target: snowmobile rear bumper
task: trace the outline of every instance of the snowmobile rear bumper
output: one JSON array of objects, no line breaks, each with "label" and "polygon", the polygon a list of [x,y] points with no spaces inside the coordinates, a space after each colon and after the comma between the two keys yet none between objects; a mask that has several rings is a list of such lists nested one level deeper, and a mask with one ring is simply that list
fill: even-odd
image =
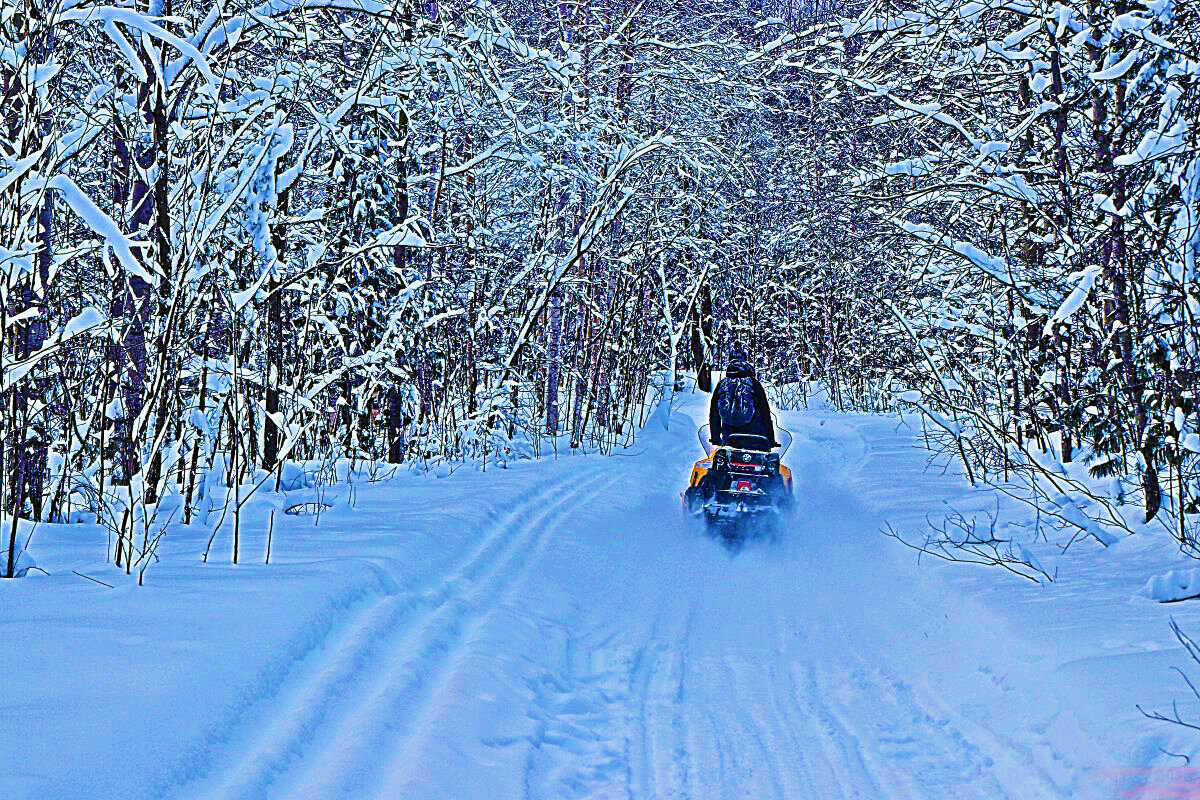
[{"label": "snowmobile rear bumper", "polygon": [[722,490],[716,492],[714,497],[703,505],[706,512],[718,515],[740,516],[751,515],[780,511],[779,504],[776,499],[766,492],[741,492],[734,490]]}]

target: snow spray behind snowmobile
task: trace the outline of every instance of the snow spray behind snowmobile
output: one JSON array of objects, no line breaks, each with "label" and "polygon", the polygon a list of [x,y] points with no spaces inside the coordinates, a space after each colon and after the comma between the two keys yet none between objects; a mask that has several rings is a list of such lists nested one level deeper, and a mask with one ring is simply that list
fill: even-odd
[{"label": "snow spray behind snowmobile", "polygon": [[707,455],[693,465],[687,490],[682,494],[684,513],[703,520],[708,529],[727,538],[739,538],[756,533],[771,530],[781,514],[789,512],[793,505],[793,484],[791,470],[780,462],[790,445],[794,437],[787,430],[777,429],[785,440],[780,452],[774,452],[770,441],[764,437],[750,434],[733,434],[726,445],[714,447],[709,442],[709,425],[703,425],[697,433]]}]

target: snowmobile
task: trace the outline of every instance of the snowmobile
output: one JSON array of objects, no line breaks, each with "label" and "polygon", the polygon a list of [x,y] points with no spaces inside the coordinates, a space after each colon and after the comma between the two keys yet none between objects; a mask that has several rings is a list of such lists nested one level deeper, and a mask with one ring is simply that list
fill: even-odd
[{"label": "snowmobile", "polygon": [[686,514],[703,520],[709,531],[731,538],[743,537],[751,533],[771,530],[781,514],[789,512],[793,505],[793,482],[791,470],[780,462],[793,440],[790,432],[776,428],[784,441],[781,452],[775,453],[767,437],[748,434],[733,434],[726,445],[715,447],[709,443],[709,425],[703,425],[697,433],[707,455],[694,464],[687,489],[682,495],[683,507]]}]

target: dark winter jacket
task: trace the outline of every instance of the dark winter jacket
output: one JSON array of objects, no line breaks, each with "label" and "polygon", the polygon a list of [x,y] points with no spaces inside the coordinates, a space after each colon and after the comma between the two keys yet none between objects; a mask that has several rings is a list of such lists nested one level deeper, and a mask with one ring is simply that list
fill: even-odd
[{"label": "dark winter jacket", "polygon": [[[720,445],[725,444],[729,435],[739,433],[765,436],[772,444],[776,444],[774,427],[768,401],[762,385],[757,381],[753,368],[746,362],[735,362],[730,364],[725,376],[715,389],[710,404],[709,422],[710,426],[710,438],[713,443]],[[753,383],[755,414],[748,424],[737,426],[727,426],[721,418],[718,408],[718,400],[721,394],[722,386],[727,379],[750,377]]]}]

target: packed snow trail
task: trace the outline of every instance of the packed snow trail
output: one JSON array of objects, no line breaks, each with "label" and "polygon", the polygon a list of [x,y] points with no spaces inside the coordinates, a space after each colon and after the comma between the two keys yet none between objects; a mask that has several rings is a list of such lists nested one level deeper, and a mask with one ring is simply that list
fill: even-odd
[{"label": "packed snow trail", "polygon": [[910,565],[898,570],[876,525],[837,479],[851,477],[865,452],[839,452],[846,441],[802,439],[788,460],[796,472],[801,511],[776,542],[754,542],[736,556],[681,521],[677,494],[698,451],[692,420],[677,409],[672,431],[649,432],[636,458],[580,459],[531,490],[430,587],[390,595],[360,609],[345,631],[301,667],[230,752],[238,755],[195,794],[200,797],[363,798],[579,797],[748,798],[1036,797],[1057,794],[1057,788],[988,730],[956,717],[890,660],[890,653],[928,647],[910,623],[938,600],[922,596]]},{"label": "packed snow trail", "polygon": [[[930,498],[941,477],[921,472],[922,456],[893,418],[852,417],[817,411],[779,415],[797,439],[786,459],[795,474],[798,511],[774,540],[753,541],[735,553],[681,518],[678,494],[699,451],[695,433],[706,396],[687,396],[674,411],[667,430],[657,414],[634,451],[615,457],[574,457],[444,481],[420,480],[361,487],[355,508],[329,513],[303,547],[277,532],[278,564],[221,579],[245,581],[245,616],[261,615],[268,643],[272,624],[304,624],[301,634],[257,652],[236,628],[226,650],[207,639],[209,668],[190,707],[166,708],[114,735],[145,742],[155,761],[146,771],[149,796],[175,798],[403,798],[407,800],[526,798],[1021,798],[1120,796],[1105,768],[1142,768],[1155,756],[1113,746],[1131,725],[1132,703],[1171,697],[1160,693],[1117,699],[1093,709],[1098,660],[1081,674],[1053,649],[1070,637],[1048,643],[1025,635],[1023,618],[998,612],[1012,605],[1041,615],[1040,598],[995,572],[966,580],[957,572],[917,565],[911,553],[878,533],[884,521],[912,527],[939,510]],[[43,777],[28,797],[129,797],[118,779],[80,771]],[[251,582],[271,579],[298,569],[303,579],[261,608]],[[286,612],[339,575],[347,582],[331,605]],[[223,591],[196,606],[208,617]],[[1057,612],[1070,619],[1075,608],[1064,599]],[[1010,600],[986,602],[994,588]]]}]

